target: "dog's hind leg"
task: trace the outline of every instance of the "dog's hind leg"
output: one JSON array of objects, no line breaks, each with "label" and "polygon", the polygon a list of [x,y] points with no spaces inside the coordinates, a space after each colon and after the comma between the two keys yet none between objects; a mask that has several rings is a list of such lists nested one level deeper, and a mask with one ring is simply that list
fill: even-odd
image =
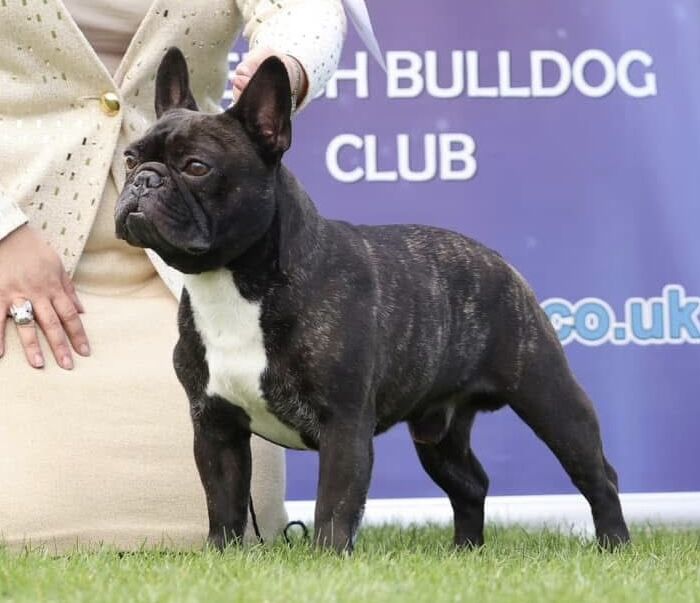
[{"label": "dog's hind leg", "polygon": [[457,546],[479,546],[483,545],[484,504],[488,486],[488,477],[470,447],[470,434],[475,414],[473,408],[461,407],[456,412],[445,435],[439,442],[431,443],[418,441],[414,438],[414,442],[421,464],[436,484],[442,488],[449,497],[454,512],[454,541]]},{"label": "dog's hind leg", "polygon": [[623,517],[618,492],[617,475],[604,456],[598,421],[592,404],[571,373],[561,348],[548,337],[525,371],[510,402],[512,408],[552,450],[574,483],[590,504],[599,544],[607,549],[629,540],[629,533]]}]

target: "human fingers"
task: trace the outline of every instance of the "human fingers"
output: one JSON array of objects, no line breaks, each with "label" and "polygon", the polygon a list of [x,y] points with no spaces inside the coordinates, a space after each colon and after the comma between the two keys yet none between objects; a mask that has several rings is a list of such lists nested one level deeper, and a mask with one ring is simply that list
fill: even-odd
[{"label": "human fingers", "polygon": [[73,362],[72,357],[66,336],[62,323],[49,298],[43,298],[34,303],[35,320],[44,333],[58,365],[67,370],[73,369]]},{"label": "human fingers", "polygon": [[88,356],[90,352],[89,344],[87,336],[80,318],[79,311],[74,302],[67,294],[58,294],[52,301],[55,311],[74,350],[83,356]]},{"label": "human fingers", "polygon": [[[42,368],[44,365],[44,357],[40,345],[34,320],[27,324],[17,324],[18,335],[25,353],[25,356],[30,365],[35,368]],[[15,298],[12,303],[15,307],[20,307],[28,300],[21,298]]]}]

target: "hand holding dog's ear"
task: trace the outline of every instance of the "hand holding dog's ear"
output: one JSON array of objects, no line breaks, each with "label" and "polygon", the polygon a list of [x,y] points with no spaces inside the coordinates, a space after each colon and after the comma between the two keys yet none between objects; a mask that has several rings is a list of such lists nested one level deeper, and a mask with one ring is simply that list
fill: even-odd
[{"label": "hand holding dog's ear", "polygon": [[155,111],[158,118],[167,110],[175,108],[184,108],[192,110],[198,110],[196,102],[189,87],[189,79],[187,62],[181,51],[175,47],[170,47],[161,61],[157,72],[155,96]]},{"label": "hand holding dog's ear", "polygon": [[236,103],[227,113],[240,121],[264,157],[270,161],[278,161],[291,144],[291,113],[292,109],[291,88],[286,67],[280,58],[273,56],[263,62],[253,76]]},{"label": "hand holding dog's ear", "polygon": [[237,64],[232,80],[232,90],[234,101],[239,98],[252,77],[264,61],[271,56],[276,56],[284,62],[293,90],[296,86],[296,99],[297,105],[302,103],[308,92],[309,83],[305,70],[299,61],[290,55],[278,52],[269,47],[258,47],[246,54],[241,62]]}]

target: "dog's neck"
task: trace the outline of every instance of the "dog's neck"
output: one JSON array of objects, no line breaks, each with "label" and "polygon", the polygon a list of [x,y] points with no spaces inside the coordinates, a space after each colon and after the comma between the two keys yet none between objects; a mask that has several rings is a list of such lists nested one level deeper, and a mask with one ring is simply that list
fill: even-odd
[{"label": "dog's neck", "polygon": [[284,283],[294,278],[296,273],[310,269],[319,259],[318,251],[325,231],[325,220],[318,212],[310,198],[290,171],[281,163],[277,171],[274,193],[276,209],[272,222],[265,234],[242,254],[225,266],[233,272],[243,295],[250,298],[261,298],[270,287]]}]

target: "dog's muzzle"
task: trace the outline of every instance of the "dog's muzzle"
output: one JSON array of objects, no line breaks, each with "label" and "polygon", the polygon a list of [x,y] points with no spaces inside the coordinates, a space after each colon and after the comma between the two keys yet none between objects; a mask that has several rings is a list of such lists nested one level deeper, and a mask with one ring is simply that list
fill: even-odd
[{"label": "dog's muzzle", "polygon": [[144,166],[135,175],[122,192],[117,205],[115,216],[117,237],[121,239],[127,239],[127,222],[144,218],[144,210],[140,201],[147,199],[152,192],[162,187],[165,181],[165,175],[153,167]]},{"label": "dog's muzzle", "polygon": [[[116,236],[135,246],[152,248],[157,252],[182,252],[192,255],[203,255],[211,250],[207,219],[196,205],[185,185],[165,165],[154,163],[146,163],[132,176],[122,192],[115,211]],[[178,195],[178,200],[170,199]],[[173,214],[176,219],[173,226]]]}]

